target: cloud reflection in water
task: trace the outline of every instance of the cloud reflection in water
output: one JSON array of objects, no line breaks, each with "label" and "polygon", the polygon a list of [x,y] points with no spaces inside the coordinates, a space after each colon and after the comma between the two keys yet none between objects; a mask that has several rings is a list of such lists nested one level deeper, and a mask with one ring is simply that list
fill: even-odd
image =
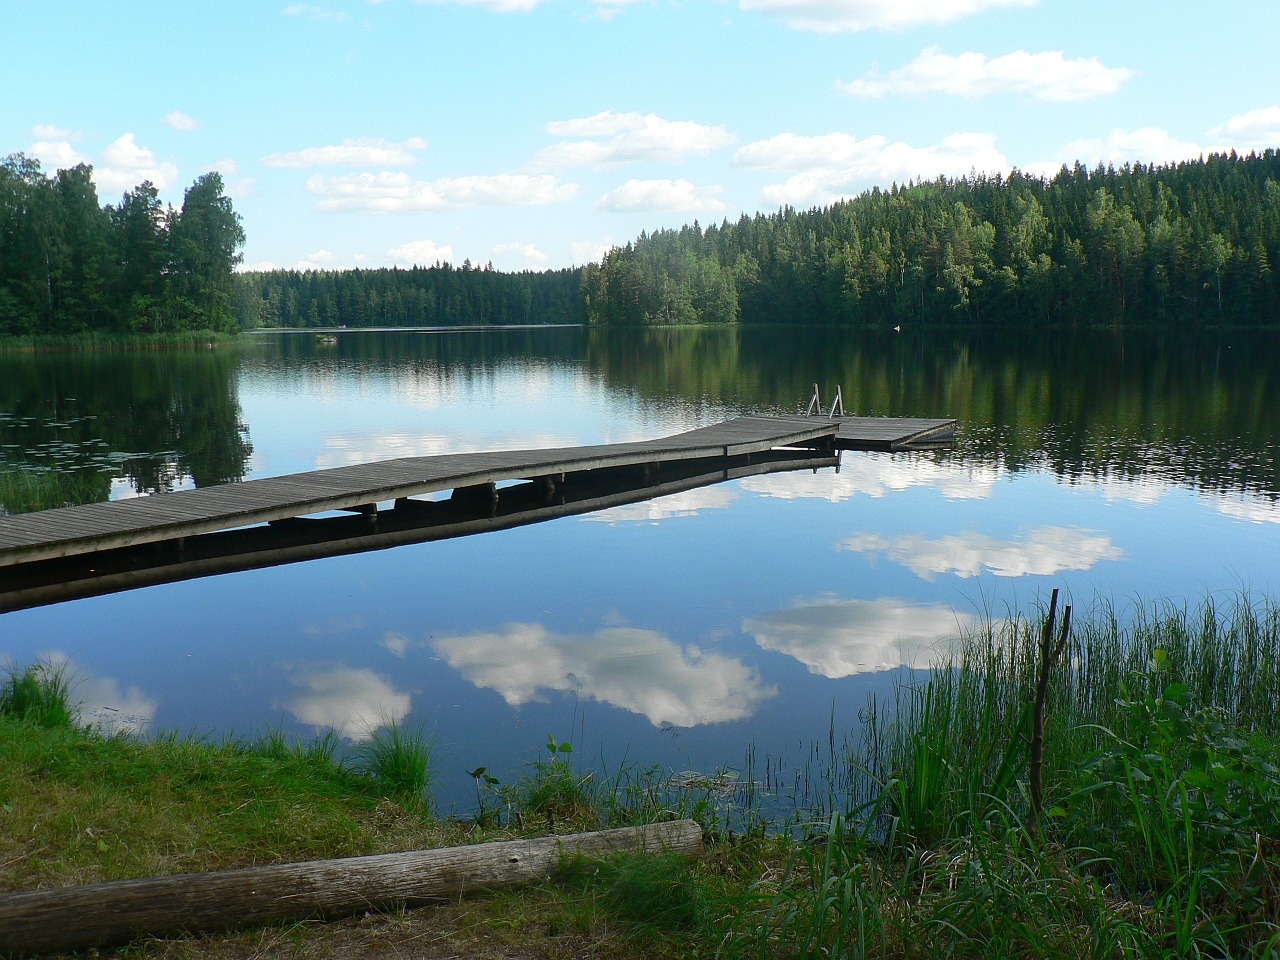
[{"label": "cloud reflection in water", "polygon": [[582,519],[586,521],[621,522],[654,522],[668,518],[694,516],[706,510],[726,508],[738,498],[738,493],[729,486],[713,486],[684,491],[653,499],[609,508],[585,515]]},{"label": "cloud reflection in water", "polygon": [[155,720],[160,701],[147,695],[136,685],[124,686],[114,677],[100,677],[89,674],[64,653],[57,651],[47,651],[39,654],[39,660],[62,674],[71,683],[70,696],[72,706],[77,710],[80,722],[100,730],[109,735],[119,733],[142,735],[148,732]]},{"label": "cloud reflection in water", "polygon": [[958,613],[943,604],[923,604],[889,597],[874,600],[818,598],[800,601],[788,609],[772,611],[743,621],[743,631],[754,636],[761,647],[791,656],[807,666],[810,672],[835,679],[901,667],[928,668],[949,653],[949,641],[976,625],[976,617]]},{"label": "cloud reflection in water", "polygon": [[686,727],[744,719],[752,714],[760,701],[776,696],[776,688],[763,683],[755,669],[729,656],[679,645],[656,631],[631,627],[608,627],[587,635],[556,634],[537,623],[509,623],[494,632],[442,637],[431,641],[431,647],[475,686],[496,691],[512,707],[544,698],[543,691],[569,692],[640,714],[656,726],[667,725]]},{"label": "cloud reflection in water", "polygon": [[1124,551],[1113,543],[1110,537],[1100,532],[1077,528],[1046,526],[1028,531],[1023,541],[1003,540],[976,532],[967,532],[934,540],[916,534],[890,538],[870,533],[857,534],[841,542],[839,549],[873,555],[882,554],[907,567],[919,576],[932,581],[938,574],[953,574],[962,578],[970,578],[986,572],[1002,577],[1045,576],[1068,570],[1088,570],[1100,561],[1123,559]]},{"label": "cloud reflection in water", "polygon": [[275,709],[286,709],[301,722],[319,728],[331,728],[339,735],[360,743],[371,739],[378,728],[393,722],[399,723],[409,714],[411,703],[410,695],[397,690],[370,669],[333,665],[325,667],[298,667],[289,674],[289,681],[301,691],[284,701],[274,703]]},{"label": "cloud reflection in water", "polygon": [[817,498],[840,502],[860,495],[878,498],[915,487],[934,488],[951,499],[982,499],[990,497],[999,475],[997,468],[934,460],[924,454],[844,454],[838,475],[832,477],[829,472],[772,474],[743,479],[740,484],[743,489],[781,499]]}]

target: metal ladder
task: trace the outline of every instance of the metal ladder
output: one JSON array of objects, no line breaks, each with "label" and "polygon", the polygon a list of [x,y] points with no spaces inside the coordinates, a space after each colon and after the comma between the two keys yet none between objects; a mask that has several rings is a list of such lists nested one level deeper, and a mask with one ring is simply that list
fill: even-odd
[{"label": "metal ladder", "polygon": [[818,384],[814,383],[813,388],[813,393],[806,411],[806,416],[825,416],[829,419],[833,419],[838,416],[842,417],[846,415],[843,405],[842,388],[838,385],[829,411],[824,414]]}]

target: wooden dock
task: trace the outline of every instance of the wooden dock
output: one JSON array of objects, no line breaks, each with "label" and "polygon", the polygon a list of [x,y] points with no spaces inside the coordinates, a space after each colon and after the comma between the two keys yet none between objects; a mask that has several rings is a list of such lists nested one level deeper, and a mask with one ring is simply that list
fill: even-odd
[{"label": "wooden dock", "polygon": [[499,531],[641,502],[737,479],[789,471],[815,471],[839,466],[838,453],[807,449],[779,449],[745,456],[692,459],[564,473],[554,487],[540,482],[514,483],[493,492],[464,487],[439,500],[398,499],[393,507],[371,514],[350,512],[302,517],[154,543],[103,549],[90,553],[12,565],[0,571],[0,613],[155,585],[286,564]]},{"label": "wooden dock", "polygon": [[[826,418],[837,426],[835,441],[836,449],[842,450],[894,452],[927,449],[951,445],[954,441],[956,419],[892,418],[884,417],[836,416]],[[801,422],[819,419],[811,417],[795,417],[790,419]]]},{"label": "wooden dock", "polygon": [[153,543],[182,542],[185,538],[334,511],[358,511],[376,523],[377,504],[394,501],[411,507],[411,498],[445,491],[497,502],[502,481],[532,480],[549,494],[568,473],[632,466],[649,469],[678,461],[749,457],[781,448],[903,450],[955,427],[953,420],[884,420],[877,418],[778,417],[748,416],[653,441],[562,448],[469,453],[399,459],[114,501],[0,517],[0,568]]}]

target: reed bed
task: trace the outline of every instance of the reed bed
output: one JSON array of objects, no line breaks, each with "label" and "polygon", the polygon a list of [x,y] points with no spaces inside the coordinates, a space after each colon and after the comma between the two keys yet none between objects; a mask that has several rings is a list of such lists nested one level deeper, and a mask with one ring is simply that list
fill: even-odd
[{"label": "reed bed", "polygon": [[825,773],[825,796],[804,773],[806,801],[830,811],[812,823],[781,876],[758,879],[729,928],[720,955],[803,957],[1280,957],[1280,607],[1240,595],[1224,605],[1210,599],[1195,607],[1166,603],[1137,607],[1123,619],[1106,603],[1075,624],[1058,667],[1049,677],[1044,700],[1044,817],[1032,817],[1029,758],[1043,616],[994,619],[959,643],[952,658],[867,706],[861,728],[828,749],[838,758]]}]

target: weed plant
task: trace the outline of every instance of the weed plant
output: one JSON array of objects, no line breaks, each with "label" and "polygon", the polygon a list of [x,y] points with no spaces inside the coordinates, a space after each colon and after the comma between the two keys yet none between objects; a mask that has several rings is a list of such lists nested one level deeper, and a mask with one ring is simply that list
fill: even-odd
[{"label": "weed plant", "polygon": [[506,784],[481,767],[468,772],[476,780],[476,811],[472,821],[481,831],[591,829],[633,825],[685,818],[695,820],[715,836],[732,824],[740,826],[752,821],[751,811],[739,807],[741,780],[729,774],[672,774],[658,765],[623,764],[611,771],[580,770],[573,762],[573,745],[549,735],[545,747],[547,754],[529,762],[525,774]]},{"label": "weed plant", "polygon": [[391,796],[415,802],[426,802],[428,790],[435,776],[431,758],[433,745],[421,730],[406,729],[394,721],[377,730],[371,740],[360,749],[358,756],[363,763],[364,769],[380,782]]},{"label": "weed plant", "polygon": [[70,699],[70,683],[64,671],[55,665],[41,663],[29,666],[22,671],[11,670],[0,684],[0,717],[24,723],[29,723],[45,729],[70,728],[74,725],[77,715]]}]

